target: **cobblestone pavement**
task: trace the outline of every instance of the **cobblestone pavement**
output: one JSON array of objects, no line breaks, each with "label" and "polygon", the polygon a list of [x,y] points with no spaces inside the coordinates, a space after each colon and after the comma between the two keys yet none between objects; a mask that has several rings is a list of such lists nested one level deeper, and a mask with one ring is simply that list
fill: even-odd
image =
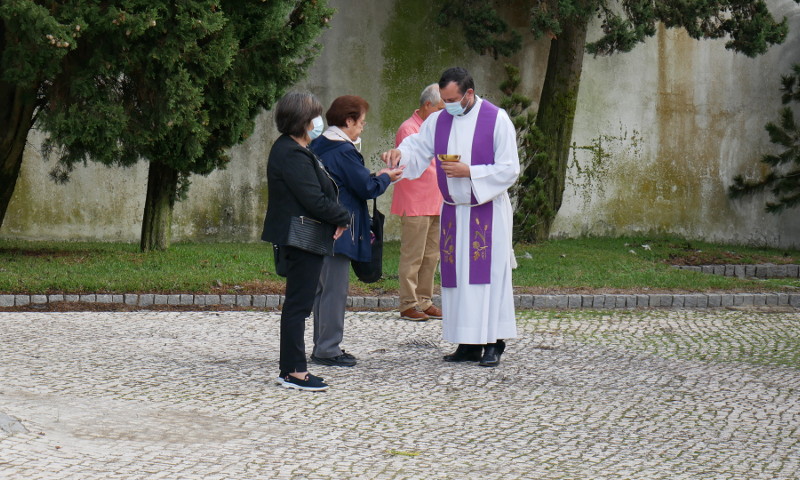
[{"label": "cobblestone pavement", "polygon": [[520,311],[520,338],[510,342],[500,367],[492,369],[440,361],[453,347],[441,340],[441,322],[414,323],[397,320],[396,313],[349,312],[344,346],[361,360],[356,368],[311,367],[333,385],[328,392],[312,393],[286,390],[276,386],[278,312],[0,313],[0,479],[183,479],[743,479],[800,479],[800,314],[794,311],[768,313],[724,310],[625,311]]}]

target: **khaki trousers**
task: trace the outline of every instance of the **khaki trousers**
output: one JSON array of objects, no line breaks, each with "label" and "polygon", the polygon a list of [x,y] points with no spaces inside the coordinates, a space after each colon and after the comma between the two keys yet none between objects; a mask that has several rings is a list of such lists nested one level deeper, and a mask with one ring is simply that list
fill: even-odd
[{"label": "khaki trousers", "polygon": [[416,306],[419,310],[425,310],[432,305],[431,298],[433,294],[434,275],[437,268],[440,256],[439,247],[440,226],[439,215],[433,216],[401,216],[401,241],[399,267],[399,288],[400,304],[399,308],[400,312]]}]

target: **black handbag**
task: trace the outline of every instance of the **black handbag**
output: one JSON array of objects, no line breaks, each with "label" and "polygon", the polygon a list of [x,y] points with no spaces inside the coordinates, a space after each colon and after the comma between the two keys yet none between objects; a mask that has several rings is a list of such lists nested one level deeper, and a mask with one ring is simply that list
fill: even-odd
[{"label": "black handbag", "polygon": [[377,200],[373,199],[373,212],[371,222],[371,260],[363,262],[355,261],[351,262],[352,268],[358,279],[363,282],[368,283],[378,282],[382,275],[383,230],[385,217],[377,208],[376,201]]},{"label": "black handbag", "polygon": [[291,216],[290,221],[286,245],[320,255],[333,255],[334,251],[334,240],[333,236],[337,227],[331,224],[325,223],[307,216]]}]

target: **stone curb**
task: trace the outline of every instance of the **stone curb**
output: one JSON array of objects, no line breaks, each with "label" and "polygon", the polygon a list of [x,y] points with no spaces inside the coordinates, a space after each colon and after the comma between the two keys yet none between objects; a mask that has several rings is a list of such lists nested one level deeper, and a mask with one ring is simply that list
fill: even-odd
[{"label": "stone curb", "polygon": [[741,265],[727,264],[725,265],[715,265],[687,266],[673,265],[674,268],[702,273],[732,277],[745,278],[800,278],[800,265],[792,264],[777,265],[775,264],[751,264]]},{"label": "stone curb", "polygon": [[[514,295],[514,305],[516,309],[608,309],[663,308],[699,309],[744,306],[781,306],[800,307],[800,294],[774,293],[709,293],[705,294],[556,294],[542,295],[524,294]],[[269,308],[278,308],[283,304],[284,295],[235,295],[173,294],[169,295],[155,294],[92,294],[70,295],[59,294],[45,295],[7,295],[0,295],[0,307],[9,307],[46,304],[60,302],[101,303],[107,304],[120,303],[135,306],[174,305],[181,306],[227,306]],[[381,309],[393,309],[399,307],[399,298],[395,296],[372,297],[349,296],[346,304],[348,308]],[[433,298],[434,304],[441,305],[441,299],[438,295]]]}]

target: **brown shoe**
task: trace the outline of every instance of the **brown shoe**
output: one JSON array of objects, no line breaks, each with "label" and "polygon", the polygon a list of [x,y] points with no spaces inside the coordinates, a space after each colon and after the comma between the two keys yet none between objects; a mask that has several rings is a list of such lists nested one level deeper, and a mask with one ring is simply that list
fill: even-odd
[{"label": "brown shoe", "polygon": [[400,312],[400,318],[403,319],[413,321],[425,321],[429,320],[429,316],[413,307]]},{"label": "brown shoe", "polygon": [[442,317],[442,310],[435,306],[436,305],[432,305],[427,309],[423,311],[423,312],[431,318],[436,319],[441,319]]}]

